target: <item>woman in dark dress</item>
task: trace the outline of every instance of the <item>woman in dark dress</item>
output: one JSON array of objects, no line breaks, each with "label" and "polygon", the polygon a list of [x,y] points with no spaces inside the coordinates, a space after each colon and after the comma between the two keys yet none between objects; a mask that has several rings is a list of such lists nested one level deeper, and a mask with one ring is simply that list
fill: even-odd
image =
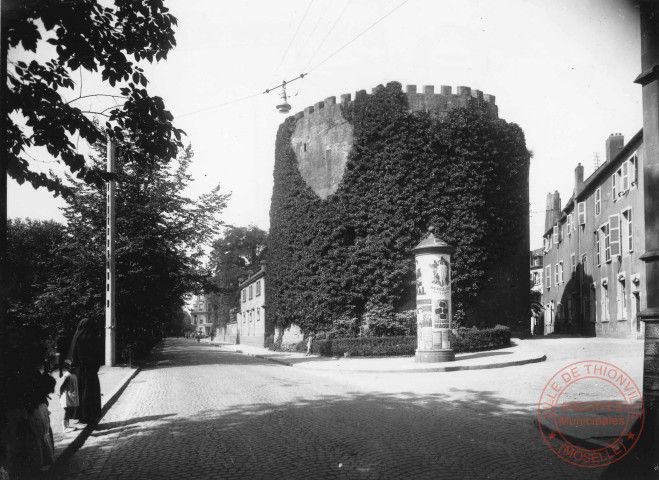
[{"label": "woman in dark dress", "polygon": [[80,321],[74,336],[69,351],[68,356],[77,368],[79,392],[79,405],[76,417],[80,423],[88,424],[98,421],[101,417],[101,395],[98,371],[100,367],[99,354],[99,337],[93,324],[89,319],[85,318]]}]

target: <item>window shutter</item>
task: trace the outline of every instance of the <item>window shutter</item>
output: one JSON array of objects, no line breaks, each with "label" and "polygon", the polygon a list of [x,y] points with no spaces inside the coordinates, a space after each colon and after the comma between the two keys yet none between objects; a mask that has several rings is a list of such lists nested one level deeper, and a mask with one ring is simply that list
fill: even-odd
[{"label": "window shutter", "polygon": [[578,205],[578,224],[581,225],[585,225],[586,221],[586,206],[585,202],[579,202]]},{"label": "window shutter", "polygon": [[567,215],[567,228],[568,236],[571,232],[572,230],[572,213],[571,213]]},{"label": "window shutter", "polygon": [[553,242],[556,244],[558,244],[559,240],[558,228],[558,224],[553,227]]},{"label": "window shutter", "polygon": [[618,214],[609,216],[609,228],[610,244],[611,256],[615,256],[620,255],[620,219]]},{"label": "window shutter", "polygon": [[617,173],[613,173],[612,178],[612,193],[613,201],[614,203],[617,199],[616,179],[616,177]]},{"label": "window shutter", "polygon": [[622,190],[625,191],[629,189],[629,166],[627,162],[622,163]]}]

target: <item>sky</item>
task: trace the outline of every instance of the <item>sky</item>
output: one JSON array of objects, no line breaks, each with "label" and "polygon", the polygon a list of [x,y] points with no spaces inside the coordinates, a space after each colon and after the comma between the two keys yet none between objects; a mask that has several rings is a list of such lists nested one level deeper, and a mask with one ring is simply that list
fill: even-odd
[{"label": "sky", "polygon": [[[189,171],[195,180],[187,193],[193,197],[206,192],[219,183],[223,193],[231,192],[231,201],[221,217],[229,225],[269,227],[269,211],[272,188],[276,130],[286,117],[274,108],[281,102],[277,92],[262,93],[303,73],[308,75],[288,86],[291,115],[326,98],[373,88],[392,81],[419,86],[432,85],[467,86],[495,96],[501,118],[519,125],[525,132],[527,146],[533,153],[530,172],[530,247],[541,247],[547,193],[558,190],[565,205],[574,189],[574,168],[581,162],[588,177],[594,170],[595,153],[604,161],[604,141],[611,133],[621,132],[628,141],[642,126],[641,87],[632,81],[640,72],[640,35],[637,9],[624,0],[281,0],[276,2],[265,0],[170,0],[165,2],[179,22],[176,32],[177,47],[162,63],[145,65],[150,93],[162,96],[178,127],[184,129],[196,155]],[[63,221],[61,199],[55,199],[46,191],[9,181],[9,216]],[[90,74],[75,72],[74,78],[85,94],[111,91]],[[39,172],[56,166],[41,152],[32,167]],[[80,153],[87,155],[88,148],[80,145]]]}]

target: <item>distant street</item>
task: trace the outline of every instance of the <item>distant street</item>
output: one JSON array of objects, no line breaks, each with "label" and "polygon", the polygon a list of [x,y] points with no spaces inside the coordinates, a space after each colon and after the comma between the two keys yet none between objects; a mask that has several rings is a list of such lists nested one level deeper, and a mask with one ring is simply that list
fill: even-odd
[{"label": "distant street", "polygon": [[571,361],[599,357],[600,350],[639,380],[642,342],[611,340],[586,343],[581,339],[552,340],[556,349],[545,363],[500,369],[443,373],[338,375],[289,367],[229,352],[215,346],[184,339],[169,339],[134,379],[91,436],[60,473],[59,479],[243,479],[390,478],[540,479],[599,478],[603,471],[570,466],[557,458],[544,443],[533,422],[537,399],[551,374]]}]

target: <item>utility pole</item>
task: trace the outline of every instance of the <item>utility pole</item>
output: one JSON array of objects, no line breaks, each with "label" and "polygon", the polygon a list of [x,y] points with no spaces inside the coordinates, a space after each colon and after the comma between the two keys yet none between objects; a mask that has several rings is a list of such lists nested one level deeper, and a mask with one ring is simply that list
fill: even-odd
[{"label": "utility pole", "polygon": [[[116,187],[114,179],[107,182],[107,195],[106,202],[107,206],[106,237],[106,296],[105,319],[105,366],[114,366],[116,358],[116,316],[115,295],[116,289],[115,266],[115,220],[116,214],[115,189]],[[115,174],[115,149],[111,139],[108,138],[107,145],[107,173]]]}]

